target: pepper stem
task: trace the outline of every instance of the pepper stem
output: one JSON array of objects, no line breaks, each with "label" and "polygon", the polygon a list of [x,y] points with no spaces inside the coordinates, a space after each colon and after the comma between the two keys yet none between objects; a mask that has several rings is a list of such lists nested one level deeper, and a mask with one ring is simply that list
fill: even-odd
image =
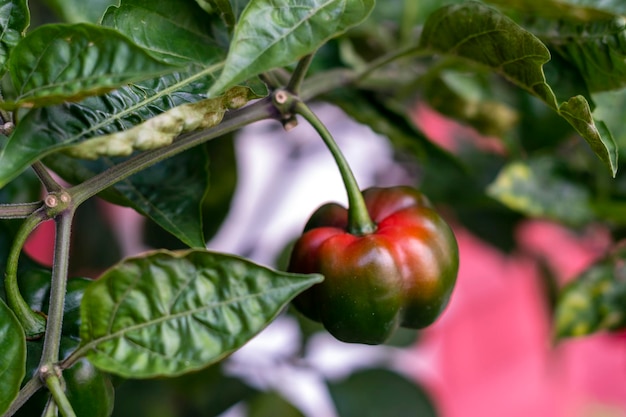
[{"label": "pepper stem", "polygon": [[8,305],[13,311],[23,327],[27,338],[32,339],[39,337],[45,332],[46,322],[46,318],[41,314],[32,310],[22,296],[18,287],[17,274],[19,257],[26,240],[30,234],[45,218],[45,213],[43,209],[39,209],[26,218],[22,224],[16,235],[7,260],[5,279],[4,283],[7,301]]},{"label": "pepper stem", "polygon": [[294,113],[301,115],[316,130],[323,140],[333,157],[338,167],[347,192],[349,205],[348,210],[348,233],[359,236],[372,233],[377,229],[369,214],[362,194],[352,171],[346,159],[331,134],[325,126],[308,106],[304,102],[297,100],[293,109]]}]

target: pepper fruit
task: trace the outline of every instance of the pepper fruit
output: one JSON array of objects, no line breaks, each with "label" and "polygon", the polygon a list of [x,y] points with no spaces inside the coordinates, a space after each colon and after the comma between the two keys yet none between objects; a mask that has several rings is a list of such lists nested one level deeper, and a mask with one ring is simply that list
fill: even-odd
[{"label": "pepper fruit", "polygon": [[326,279],[297,296],[293,303],[298,310],[310,319],[321,322],[334,337],[345,342],[372,344],[384,343],[399,326],[418,329],[432,324],[447,306],[456,280],[459,262],[457,242],[451,229],[435,210],[425,195],[410,187],[399,186],[390,188],[371,188],[364,191],[362,196],[375,229],[365,233],[351,232],[349,210],[336,203],[325,204],[313,214],[293,249],[288,270],[301,273],[321,273]]}]

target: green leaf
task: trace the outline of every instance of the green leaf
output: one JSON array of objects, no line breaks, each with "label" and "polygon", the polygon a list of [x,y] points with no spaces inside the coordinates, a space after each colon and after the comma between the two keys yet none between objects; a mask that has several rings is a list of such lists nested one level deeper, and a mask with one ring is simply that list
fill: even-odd
[{"label": "green leaf", "polygon": [[444,71],[438,77],[428,81],[425,86],[425,95],[430,106],[441,114],[451,117],[460,122],[468,124],[485,136],[504,137],[518,124],[520,115],[512,108],[503,102],[501,95],[497,94],[497,89],[493,89],[492,85],[498,83],[487,77],[477,77],[473,74],[462,73],[453,71]]},{"label": "green leaf", "polygon": [[463,58],[490,68],[503,76],[516,85],[541,99],[570,123],[590,145],[614,176],[617,170],[617,164],[614,141],[607,129],[595,125],[586,99],[582,96],[576,96],[559,106],[554,93],[547,83],[543,70],[543,65],[550,60],[550,53],[546,46],[535,36],[495,9],[473,0],[460,4],[442,8],[432,14],[425,24],[419,47]]},{"label": "green leaf", "polygon": [[328,40],[344,32],[366,18],[374,6],[374,0],[302,0],[297,3],[287,0],[261,0],[250,2],[242,13],[236,27],[223,71],[208,93],[213,96],[256,75],[271,69],[288,65],[314,51]]},{"label": "green leaf", "polygon": [[88,357],[98,368],[118,375],[139,378],[178,375],[205,367],[220,360],[243,345],[274,319],[281,310],[294,296],[323,279],[318,275],[300,275],[273,271],[241,258],[200,250],[177,252],[161,251],[126,260],[106,272],[86,290],[81,307],[81,338]]},{"label": "green leaf", "polygon": [[14,314],[4,302],[0,299],[0,414],[5,413],[18,394],[21,382],[25,374],[26,351],[25,336],[22,328]]},{"label": "green leaf", "polygon": [[248,403],[248,417],[273,417],[277,416],[286,417],[305,417],[303,413],[279,394],[274,392],[269,392],[265,393],[261,393],[251,399]]},{"label": "green leaf", "polygon": [[622,89],[615,91],[609,91],[593,94],[593,100],[596,106],[593,111],[593,115],[595,119],[603,120],[609,128],[615,138],[617,149],[623,156],[626,149],[626,125],[623,121],[623,117],[626,111],[626,89]]},{"label": "green leaf", "polygon": [[65,152],[73,157],[89,159],[95,159],[102,156],[128,156],[135,150],[148,150],[163,147],[172,143],[175,138],[182,134],[197,130],[210,128],[220,123],[227,110],[241,107],[252,99],[259,98],[252,89],[242,86],[235,86],[220,96],[191,103],[182,104],[153,117],[145,122],[125,130],[87,140],[67,148]]},{"label": "green leaf", "polygon": [[[1,189],[0,190],[0,203],[30,203],[39,200],[41,197],[41,183],[36,175],[33,171],[25,171],[7,186]],[[0,135],[0,151],[5,146],[8,141],[7,137]]]},{"label": "green leaf", "polygon": [[65,21],[71,23],[87,22],[90,23],[99,23],[107,7],[112,6],[120,2],[117,0],[91,0],[87,1],[83,0],[46,0],[46,3]]},{"label": "green leaf", "polygon": [[[180,192],[171,192],[166,196],[171,200],[176,195],[178,201],[172,201],[172,215],[187,217],[182,221],[175,221],[179,225],[189,222],[195,215],[203,224],[194,226],[195,233],[202,229],[205,242],[211,239],[216,233],[229,212],[237,183],[237,163],[234,145],[234,134],[229,134],[218,139],[209,141],[200,146],[175,157],[172,167],[188,166],[192,164],[189,159],[200,155],[209,157],[201,164],[196,162],[196,165],[208,166],[202,177],[185,178],[186,189],[202,181],[206,188],[193,193],[187,191],[189,198],[183,199]],[[179,239],[175,239],[167,230],[151,220],[144,225],[144,243],[153,248],[178,249],[186,248]],[[204,198],[201,203],[201,216],[198,217],[197,206],[193,206],[196,211],[184,215],[182,210],[174,210],[178,207],[191,206],[190,201],[197,201],[204,193]],[[172,189],[182,182],[172,181]],[[188,153],[192,154],[184,159],[178,159]],[[151,178],[148,173],[146,177]]]},{"label": "green leaf", "polygon": [[328,384],[329,391],[337,409],[339,417],[369,417],[392,416],[409,416],[434,417],[438,415],[432,401],[424,390],[414,382],[392,371],[384,369],[369,369],[356,372],[344,380]]},{"label": "green leaf", "polygon": [[548,85],[541,66],[550,60],[550,53],[544,44],[532,34],[498,11],[475,1],[469,1],[458,5],[453,5],[439,9],[429,17],[424,27],[419,46],[425,48],[461,57],[486,66],[496,71],[518,86],[541,98],[552,108],[557,109],[556,98]]},{"label": "green leaf", "polygon": [[[205,65],[209,65],[222,61],[228,48],[227,39],[227,31],[221,28],[220,18],[208,16],[194,1],[166,0],[157,1],[145,0],[122,0],[119,6],[108,9],[102,20],[102,24],[116,29],[127,36],[146,51],[160,60],[174,64],[201,63]],[[140,26],[136,22],[145,22]]]},{"label": "green leaf", "polygon": [[181,104],[190,103],[203,99],[208,83],[208,78],[198,78],[195,73],[176,73],[120,88],[106,95],[90,97],[79,103],[65,103],[61,105],[33,109],[24,116],[17,125],[8,143],[0,152],[0,188],[5,185],[29,165],[46,156],[69,145],[92,137],[109,134],[131,128],[137,124]]},{"label": "green leaf", "polygon": [[117,31],[111,29],[84,23],[71,25],[66,24],[46,25],[33,30],[15,47],[7,64],[11,74],[17,97],[13,103],[5,103],[5,107],[49,105],[66,101],[76,101],[91,95],[99,95],[123,85],[172,71],[174,67],[157,60]]},{"label": "green leaf", "polygon": [[114,405],[115,390],[112,382],[110,376],[99,370],[84,357],[68,369],[64,370],[63,375],[68,399],[77,416],[104,417],[110,417],[113,411]]},{"label": "green leaf", "polygon": [[565,119],[582,135],[596,155],[600,158],[615,176],[618,168],[618,148],[609,129],[603,121],[593,119],[589,105],[586,99],[581,96],[575,96],[560,106],[559,113]]},{"label": "green leaf", "polygon": [[[121,108],[117,114],[110,112],[128,102],[135,102],[143,92],[157,94],[158,88],[167,88],[167,84],[159,81],[151,85],[145,82],[142,86],[125,88],[107,96],[91,98],[88,103],[83,103],[38,109],[30,112],[17,127],[13,139],[0,155],[0,160],[11,161],[0,166],[0,173],[7,169],[7,175],[42,155],[36,154],[38,147],[47,153],[64,148],[81,156],[111,155],[111,150],[128,154],[142,142],[154,144],[163,139],[170,142],[179,134],[208,122],[221,119],[228,106],[239,105],[259,95],[245,87],[236,87],[227,94],[219,98],[193,103],[185,102],[198,99],[196,91],[207,85],[202,83],[161,98],[155,103],[147,100],[144,108],[135,108],[135,113],[125,113]],[[152,219],[187,245],[195,247],[205,247],[205,241],[202,231],[202,204],[208,184],[207,157],[205,151],[191,150],[164,161],[116,184],[103,196],[117,204],[129,206]],[[53,154],[45,160],[46,164],[71,183],[80,183],[119,162],[118,158],[101,158],[94,162],[79,161],[61,154]],[[127,125],[128,129],[81,142],[78,149],[72,148],[66,142],[73,141],[97,127],[99,133]],[[116,124],[104,126],[95,120],[89,125],[91,116],[95,118],[108,116],[108,122],[115,120]],[[147,122],[133,127],[132,123],[139,117],[151,117]],[[157,115],[153,113],[178,105]],[[179,184],[187,184],[182,189]]]},{"label": "green leaf", "polygon": [[[154,221],[162,228],[175,236],[188,247],[205,247],[205,241],[202,230],[203,225],[201,207],[208,186],[207,153],[201,148],[195,148],[174,156],[139,172],[131,177],[119,182],[103,193],[101,197],[118,205],[130,207]],[[68,157],[62,154],[55,154],[46,159],[46,163],[67,180],[73,183],[79,183],[105,170],[121,160],[119,158],[102,158],[95,161],[83,161]]]},{"label": "green leaf", "polygon": [[592,9],[604,11],[616,15],[626,15],[626,5],[623,1],[619,0],[605,0],[601,1],[593,0],[558,0],[561,2],[566,4],[570,7],[574,6],[588,9]]},{"label": "green leaf", "polygon": [[139,380],[129,379],[116,391],[116,411],[115,416],[190,416],[217,417],[222,415],[230,408],[256,394],[258,392],[238,378],[226,375],[219,363],[205,369],[173,378],[143,379]]},{"label": "green leaf", "polygon": [[187,246],[202,248],[206,246],[206,242],[203,232],[203,220],[201,207],[209,185],[208,164],[208,158],[206,152],[202,148],[192,149],[146,169],[132,177],[116,184],[115,189],[126,199],[125,203],[139,212],[155,221],[161,227],[176,237]]},{"label": "green leaf", "polygon": [[598,331],[622,329],[626,327],[626,249],[622,243],[606,258],[594,264],[562,289],[557,300],[554,323],[554,333],[557,338],[584,336]]},{"label": "green leaf", "polygon": [[489,0],[486,2],[502,6],[504,8],[518,10],[536,18],[540,17],[562,21],[566,19],[580,22],[587,21],[601,20],[620,15],[626,14],[626,8],[621,0],[606,0],[602,1],[592,0]]},{"label": "green leaf", "polygon": [[17,45],[22,38],[30,22],[30,16],[28,6],[26,0],[0,0],[0,75],[4,72],[4,68],[13,48]]},{"label": "green leaf", "polygon": [[514,161],[505,166],[487,190],[488,195],[510,208],[532,217],[548,218],[574,225],[581,225],[593,219],[593,213],[590,203],[590,196],[588,190],[572,181],[559,172],[554,160],[545,157],[532,159],[527,161]]},{"label": "green leaf", "polygon": [[[526,27],[532,31],[545,42],[555,56],[559,56],[566,64],[564,70],[577,73],[583,78],[587,88],[592,92],[618,89],[626,86],[626,19],[620,16],[606,18],[600,21],[584,22],[564,22],[560,20],[536,21]],[[555,80],[560,83],[560,79]]]},{"label": "green leaf", "polygon": [[229,0],[196,0],[196,3],[204,10],[208,13],[213,13],[218,14],[228,28],[234,27],[236,20],[235,10],[233,8]]},{"label": "green leaf", "polygon": [[[85,278],[71,278],[67,285],[67,293],[64,302],[61,350],[60,358],[64,358],[77,347],[79,339],[80,316],[79,308],[85,289],[93,280]],[[19,285],[23,295],[29,306],[36,311],[48,312],[49,305],[51,270],[38,267],[31,262],[21,262],[21,269],[18,275]],[[27,340],[26,378],[30,378],[35,375],[40,363],[44,340],[40,338],[35,340]]]},{"label": "green leaf", "polygon": [[[78,103],[69,103],[31,111],[18,124],[9,143],[0,154],[0,188],[33,162],[67,145],[89,138],[113,133],[128,129],[178,105],[195,102],[206,98],[206,92],[213,81],[213,76],[227,52],[217,47],[218,41],[228,35],[212,19],[200,10],[200,15],[206,16],[201,42],[209,42],[203,47],[214,55],[194,52],[199,46],[177,50],[176,43],[168,43],[169,37],[163,35],[174,28],[164,25],[162,17],[157,11],[141,14],[139,8],[129,8],[128,13],[145,21],[144,27],[159,26],[163,31],[146,31],[144,36],[139,36],[126,25],[116,30],[130,30],[125,35],[136,38],[147,50],[158,49],[165,56],[179,54],[179,59],[193,62],[197,59],[203,60],[189,65],[188,71],[174,73],[122,87],[103,96],[92,96]],[[176,7],[177,1],[159,2],[160,7]],[[113,8],[109,23],[116,24],[115,12]],[[176,14],[177,18],[190,20],[191,18]],[[210,41],[212,35],[216,40]]]},{"label": "green leaf", "polygon": [[[150,218],[185,244],[192,247],[205,247],[206,242],[203,232],[203,204],[209,184],[208,160],[206,152],[201,148],[190,150],[146,169],[118,183],[113,187],[115,194],[112,199],[117,203],[132,207],[144,215]],[[257,96],[251,90],[244,87],[234,87],[226,95],[216,98],[178,106],[128,130],[82,142],[76,147],[69,148],[67,152],[77,156],[94,157],[105,155],[110,156],[111,150],[127,154],[132,151],[136,140],[144,141],[142,149],[147,149],[145,143],[154,145],[163,138],[169,143],[178,135],[192,129],[206,128],[220,120],[228,106],[239,105]],[[71,173],[73,182],[80,182],[111,166],[114,161],[104,158],[91,165],[88,172],[84,165],[80,171]],[[78,162],[56,157],[55,166],[63,165],[61,173],[74,168]],[[180,127],[172,122],[180,123]]]},{"label": "green leaf", "polygon": [[209,160],[208,175],[209,173],[209,184],[206,196],[202,203],[203,228],[205,239],[209,240],[217,233],[222,223],[230,211],[231,203],[236,191],[238,182],[238,168],[235,145],[235,134],[230,134],[217,140],[213,140],[206,143],[205,148],[208,154]]}]

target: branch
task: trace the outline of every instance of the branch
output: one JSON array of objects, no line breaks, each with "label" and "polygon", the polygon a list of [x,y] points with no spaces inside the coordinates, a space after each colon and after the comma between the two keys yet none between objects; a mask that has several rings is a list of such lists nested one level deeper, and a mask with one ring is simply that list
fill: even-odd
[{"label": "branch", "polygon": [[57,192],[62,190],[63,188],[50,174],[44,165],[40,161],[36,161],[38,162],[33,163],[32,168],[35,172],[44,186],[47,192]]},{"label": "branch", "polygon": [[29,216],[42,206],[42,202],[41,201],[37,202],[28,203],[12,204],[0,204],[0,219],[12,219],[25,218]]},{"label": "branch", "polygon": [[304,57],[298,62],[297,66],[292,75],[286,88],[286,90],[296,95],[298,94],[314,56],[313,54],[309,54]]},{"label": "branch", "polygon": [[220,124],[209,129],[183,135],[171,144],[165,147],[143,152],[114,166],[82,183],[66,190],[72,197],[76,207],[86,200],[122,180],[159,162],[207,141],[239,129],[247,125],[260,120],[275,118],[277,114],[274,108],[270,98],[265,98],[243,108],[227,112]]}]

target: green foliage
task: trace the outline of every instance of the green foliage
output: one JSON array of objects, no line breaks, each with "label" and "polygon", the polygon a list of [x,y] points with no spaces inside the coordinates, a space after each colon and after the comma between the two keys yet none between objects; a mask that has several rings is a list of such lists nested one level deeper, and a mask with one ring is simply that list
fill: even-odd
[{"label": "green foliage", "polygon": [[547,83],[542,66],[550,60],[550,51],[539,39],[496,10],[485,6],[478,2],[472,1],[443,8],[432,14],[426,23],[420,42],[420,47],[433,49],[437,51],[466,59],[488,67],[502,75],[515,84],[539,98],[565,118],[582,136],[615,176],[617,169],[617,157],[616,146],[610,133],[603,124],[596,127],[587,101],[582,95],[578,95],[559,105],[552,89]]},{"label": "green foliage", "polygon": [[625,266],[626,252],[622,244],[613,251],[610,255],[593,265],[565,287],[559,295],[555,312],[555,322],[554,333],[557,338],[578,337],[601,331],[619,330],[626,327],[626,313],[623,308],[626,302],[626,271]]},{"label": "green foliage", "polygon": [[437,413],[434,406],[423,389],[401,375],[385,369],[367,369],[354,373],[344,380],[328,383],[329,391],[334,400],[337,407],[339,417],[374,417],[383,415],[436,417]]},{"label": "green foliage", "polygon": [[[227,32],[222,26],[221,22],[217,17],[207,14],[192,1],[182,1],[168,0],[156,2],[147,0],[124,0],[116,7],[112,7],[108,9],[102,20],[102,25],[113,28],[127,36],[149,53],[162,61],[180,65],[193,63],[207,66],[218,63],[224,58],[227,47]],[[151,22],[138,30],[137,21]]]},{"label": "green foliage", "polygon": [[505,166],[487,190],[488,194],[510,208],[523,213],[529,217],[550,218],[572,225],[579,226],[588,223],[594,218],[588,190],[567,178],[565,173],[560,173],[554,160],[545,157],[521,161],[513,161]]},{"label": "green foliage", "polygon": [[7,63],[7,67],[11,76],[16,96],[13,102],[5,102],[4,107],[17,106],[30,107],[55,104],[66,101],[77,101],[90,95],[99,95],[128,83],[136,82],[166,72],[172,72],[174,68],[155,59],[116,31],[106,28],[88,24],[59,24],[42,26],[30,32],[14,48]]},{"label": "green foliage", "polygon": [[25,373],[26,346],[24,333],[20,324],[13,313],[4,302],[0,299],[0,311],[2,319],[0,322],[0,357],[2,357],[0,364],[0,393],[0,412],[3,413],[7,410],[17,395],[20,388],[20,385]]},{"label": "green foliage", "polygon": [[336,36],[362,21],[370,12],[374,4],[374,0],[351,1],[347,0],[312,0],[296,3],[285,0],[263,0],[252,2],[244,9],[235,30],[227,58],[220,76],[209,90],[209,95],[215,95],[237,84],[265,71],[291,64],[306,55],[313,52],[331,38]]},{"label": "green foliage", "polygon": [[98,23],[107,7],[114,5],[120,1],[118,0],[92,0],[88,1],[76,0],[46,0],[46,3],[65,21],[72,23],[86,22],[93,23]]},{"label": "green foliage", "polygon": [[197,250],[177,252],[158,252],[125,261],[109,270],[86,290],[81,311],[81,348],[98,368],[126,377],[145,378],[160,376],[173,376],[208,366],[240,347],[266,326],[297,293],[320,281],[321,277],[316,275],[306,276],[276,272],[237,257]]},{"label": "green foliage", "polygon": [[18,44],[30,22],[30,17],[26,0],[20,1],[15,1],[5,0],[0,3],[0,74],[4,73],[5,67],[12,49]]}]

